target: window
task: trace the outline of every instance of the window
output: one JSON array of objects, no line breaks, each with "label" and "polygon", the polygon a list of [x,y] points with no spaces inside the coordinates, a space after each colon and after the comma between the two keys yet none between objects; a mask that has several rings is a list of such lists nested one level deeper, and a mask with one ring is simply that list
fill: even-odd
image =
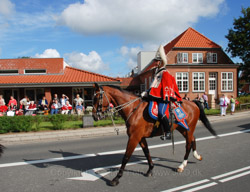
[{"label": "window", "polygon": [[195,63],[203,63],[203,57],[202,53],[192,53],[192,62]]},{"label": "window", "polygon": [[46,74],[46,69],[25,69],[24,72],[26,74]]},{"label": "window", "polygon": [[188,53],[178,53],[177,56],[177,63],[188,63]]},{"label": "window", "polygon": [[207,63],[217,63],[217,53],[207,53]]},{"label": "window", "polygon": [[18,74],[18,70],[0,70],[0,75],[9,75]]},{"label": "window", "polygon": [[193,91],[196,92],[204,92],[205,90],[205,73],[203,72],[193,72]]},{"label": "window", "polygon": [[221,75],[221,83],[222,91],[233,91],[233,73],[231,72],[222,72]]},{"label": "window", "polygon": [[181,73],[183,72],[180,72],[176,73],[176,80],[179,91],[180,92],[188,92],[189,89],[188,84],[189,81],[187,80],[189,79],[188,76],[188,72],[185,72]]}]

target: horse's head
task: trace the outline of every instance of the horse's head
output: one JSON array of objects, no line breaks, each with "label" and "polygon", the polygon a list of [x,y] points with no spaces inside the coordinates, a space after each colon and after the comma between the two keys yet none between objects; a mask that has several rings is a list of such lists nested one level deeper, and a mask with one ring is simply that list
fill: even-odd
[{"label": "horse's head", "polygon": [[110,110],[110,103],[107,95],[104,91],[102,87],[103,86],[100,86],[96,83],[95,82],[94,88],[95,92],[94,93],[93,102],[93,106],[92,115],[95,121],[97,121],[105,117],[105,113]]}]

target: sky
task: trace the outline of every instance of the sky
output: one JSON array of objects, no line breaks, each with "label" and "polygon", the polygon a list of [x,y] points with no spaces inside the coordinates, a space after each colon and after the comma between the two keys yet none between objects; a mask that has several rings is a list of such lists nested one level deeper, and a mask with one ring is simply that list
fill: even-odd
[{"label": "sky", "polygon": [[[136,67],[137,61],[137,54],[141,51],[156,51],[160,44],[165,45],[188,28],[191,27],[221,46],[225,50],[227,46],[228,42],[225,36],[230,28],[233,28],[233,23],[234,19],[242,15],[241,11],[242,7],[246,8],[250,6],[250,0],[135,0],[44,0],[0,0],[0,59],[11,59],[20,57],[47,58],[62,57],[69,66],[113,77],[123,77]],[[235,63],[240,61],[236,58],[231,58]]]}]

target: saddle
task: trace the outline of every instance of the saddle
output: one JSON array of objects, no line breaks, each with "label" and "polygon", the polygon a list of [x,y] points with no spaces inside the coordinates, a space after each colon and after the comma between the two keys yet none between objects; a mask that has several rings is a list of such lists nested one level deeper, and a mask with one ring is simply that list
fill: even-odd
[{"label": "saddle", "polygon": [[[187,130],[189,130],[189,128],[187,124],[186,119],[188,116],[184,109],[182,107],[180,103],[173,102],[169,103],[168,102],[166,109],[165,114],[168,119],[170,111],[174,114],[174,123],[179,125],[186,129]],[[150,117],[155,120],[156,120],[156,127],[159,127],[158,109],[158,103],[155,101],[149,101],[149,105],[148,109]],[[171,105],[171,108],[172,110],[170,110],[170,105]]]}]

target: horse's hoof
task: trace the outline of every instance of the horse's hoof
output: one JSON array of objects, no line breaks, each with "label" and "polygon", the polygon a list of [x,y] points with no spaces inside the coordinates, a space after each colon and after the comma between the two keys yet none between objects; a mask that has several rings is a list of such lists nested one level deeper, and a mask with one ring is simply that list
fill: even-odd
[{"label": "horse's hoof", "polygon": [[117,180],[113,180],[109,182],[109,186],[117,186],[119,183],[119,181]]},{"label": "horse's hoof", "polygon": [[150,171],[146,173],[145,176],[148,177],[153,176],[153,173]]},{"label": "horse's hoof", "polygon": [[199,162],[200,161],[204,160],[203,159],[201,155],[200,156]]},{"label": "horse's hoof", "polygon": [[181,173],[185,170],[182,168],[177,168],[177,172],[180,173]]}]

